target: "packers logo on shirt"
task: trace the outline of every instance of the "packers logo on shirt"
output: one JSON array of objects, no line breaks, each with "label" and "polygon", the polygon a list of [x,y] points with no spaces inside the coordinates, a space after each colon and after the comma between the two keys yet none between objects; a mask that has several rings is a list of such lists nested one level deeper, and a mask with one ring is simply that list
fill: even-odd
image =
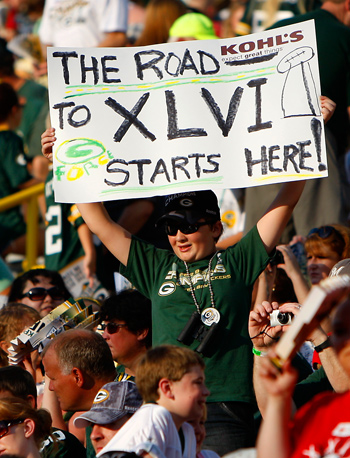
[{"label": "packers logo on shirt", "polygon": [[166,296],[172,294],[176,289],[176,284],[173,282],[165,282],[167,283],[163,283],[160,288],[158,294],[161,296]]}]

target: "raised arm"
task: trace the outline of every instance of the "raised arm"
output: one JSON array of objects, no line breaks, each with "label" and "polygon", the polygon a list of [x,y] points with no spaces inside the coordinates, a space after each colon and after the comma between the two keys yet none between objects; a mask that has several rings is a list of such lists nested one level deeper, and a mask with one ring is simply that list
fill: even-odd
[{"label": "raised arm", "polygon": [[292,213],[295,206],[299,200],[305,185],[305,180],[297,181],[284,183],[274,200],[257,224],[258,231],[268,253],[271,253],[279,241],[283,231]]},{"label": "raised arm", "polygon": [[92,232],[97,235],[100,240],[108,249],[122,264],[127,265],[131,242],[131,234],[120,226],[120,225],[112,221],[102,203],[81,203],[77,205],[79,210],[84,220]]},{"label": "raised arm", "polygon": [[286,362],[281,371],[274,367],[268,358],[264,358],[260,368],[261,381],[265,390],[265,394],[267,397],[267,404],[266,413],[259,431],[257,443],[257,458],[287,458],[291,456],[291,443],[289,434],[288,423],[291,417],[292,395],[297,377],[297,372],[291,366],[290,362]]},{"label": "raised arm", "polygon": [[[101,203],[82,203],[77,205],[79,210],[84,220],[91,231],[98,236],[101,241],[108,249],[122,264],[127,265],[131,241],[131,234],[116,223],[112,221],[104,207]],[[50,128],[45,131],[41,137],[42,151],[43,155],[52,161],[52,150],[54,143],[56,140],[54,128]]]}]

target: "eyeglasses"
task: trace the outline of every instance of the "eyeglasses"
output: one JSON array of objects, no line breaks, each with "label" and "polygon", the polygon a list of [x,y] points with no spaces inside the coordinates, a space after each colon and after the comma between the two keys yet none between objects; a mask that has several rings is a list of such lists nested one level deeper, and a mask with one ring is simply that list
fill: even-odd
[{"label": "eyeglasses", "polygon": [[0,421],[0,438],[4,437],[6,435],[9,433],[9,428],[12,426],[19,424],[24,423],[25,419],[16,419],[18,420],[13,420],[7,421],[9,420],[4,420]]},{"label": "eyeglasses", "polygon": [[307,236],[308,237],[317,234],[320,238],[325,239],[327,238],[334,233],[339,234],[339,233],[334,227],[330,226],[322,226],[320,227],[311,229]]},{"label": "eyeglasses", "polygon": [[202,226],[211,224],[210,222],[206,221],[204,222],[199,222],[192,224],[188,224],[172,222],[167,222],[165,226],[165,231],[167,235],[174,236],[176,235],[178,231],[182,232],[182,233],[187,235],[190,234],[197,232],[200,227]]},{"label": "eyeglasses", "polygon": [[105,331],[103,330],[107,329],[108,334],[114,334],[118,332],[120,328],[124,327],[128,327],[127,326],[126,324],[119,324],[111,322],[107,323],[101,323],[100,326],[102,331]]},{"label": "eyeglasses", "polygon": [[35,287],[30,290],[26,293],[22,295],[22,298],[27,297],[31,300],[34,301],[44,300],[44,298],[48,295],[54,300],[59,300],[64,299],[64,294],[60,288],[56,286],[46,289],[42,287]]}]

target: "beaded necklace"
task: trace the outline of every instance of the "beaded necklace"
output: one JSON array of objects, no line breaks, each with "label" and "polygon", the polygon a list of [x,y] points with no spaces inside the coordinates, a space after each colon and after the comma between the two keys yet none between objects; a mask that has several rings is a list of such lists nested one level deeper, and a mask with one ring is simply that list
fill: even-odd
[{"label": "beaded necklace", "polygon": [[[210,294],[211,304],[212,308],[216,309],[215,308],[214,294],[213,292],[211,280],[211,268],[212,262],[214,258],[217,254],[218,252],[216,251],[209,261],[208,266],[208,285]],[[186,261],[184,261],[184,264],[186,269],[186,273],[189,279],[191,295],[197,310],[198,314],[201,314],[200,306],[199,305],[195,295],[194,288],[188,265]]]}]

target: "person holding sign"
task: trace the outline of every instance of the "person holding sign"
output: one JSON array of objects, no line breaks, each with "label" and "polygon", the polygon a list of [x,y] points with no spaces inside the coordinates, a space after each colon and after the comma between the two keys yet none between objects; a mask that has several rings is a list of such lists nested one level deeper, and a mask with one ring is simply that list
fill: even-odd
[{"label": "person holding sign", "polygon": [[[217,251],[216,243],[222,233],[222,227],[217,199],[212,191],[200,191],[175,194],[166,198],[166,212],[157,224],[164,224],[173,252],[157,249],[151,244],[139,240],[110,219],[102,204],[98,203],[77,204],[86,223],[121,263],[121,273],[127,277],[139,291],[152,300],[153,345],[172,344],[189,346],[202,354],[206,363],[206,381],[211,394],[208,399],[207,439],[204,445],[221,455],[239,448],[254,445],[253,411],[254,396],[252,386],[252,359],[251,344],[248,332],[248,319],[251,303],[251,293],[254,282],[266,266],[304,188],[304,180],[284,184],[264,215],[253,229],[238,243],[223,251]],[[50,158],[55,140],[55,130],[51,127],[42,136],[42,150],[44,155]]]}]

